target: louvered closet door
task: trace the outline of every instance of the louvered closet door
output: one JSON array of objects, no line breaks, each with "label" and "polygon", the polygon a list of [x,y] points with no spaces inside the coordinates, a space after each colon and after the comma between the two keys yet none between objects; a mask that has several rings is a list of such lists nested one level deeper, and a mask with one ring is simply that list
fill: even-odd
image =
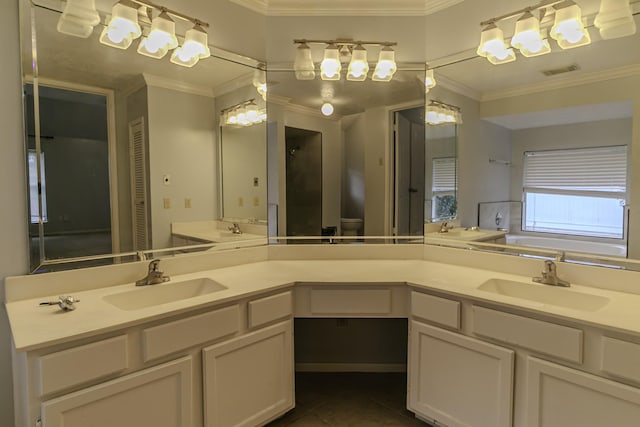
[{"label": "louvered closet door", "polygon": [[142,250],[150,248],[148,228],[147,192],[146,179],[146,159],[144,118],[142,117],[129,123],[130,168],[131,172],[131,189],[134,219],[133,222],[133,234],[134,250]]}]

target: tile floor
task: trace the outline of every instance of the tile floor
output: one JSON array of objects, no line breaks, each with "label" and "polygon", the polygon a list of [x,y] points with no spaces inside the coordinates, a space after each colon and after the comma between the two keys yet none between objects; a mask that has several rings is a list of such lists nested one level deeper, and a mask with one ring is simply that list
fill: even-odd
[{"label": "tile floor", "polygon": [[268,425],[268,427],[304,427],[327,426],[344,427],[411,426],[427,427],[430,425],[415,418],[413,414],[406,409],[406,373],[385,373],[381,374],[359,373],[296,373],[296,408]]}]

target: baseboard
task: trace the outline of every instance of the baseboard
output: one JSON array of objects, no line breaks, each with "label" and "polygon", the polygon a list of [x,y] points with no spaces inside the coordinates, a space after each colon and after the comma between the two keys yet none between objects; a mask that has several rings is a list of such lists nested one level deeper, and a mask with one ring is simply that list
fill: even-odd
[{"label": "baseboard", "polygon": [[374,373],[407,372],[407,364],[391,364],[369,363],[296,363],[295,368],[296,372],[365,372]]}]

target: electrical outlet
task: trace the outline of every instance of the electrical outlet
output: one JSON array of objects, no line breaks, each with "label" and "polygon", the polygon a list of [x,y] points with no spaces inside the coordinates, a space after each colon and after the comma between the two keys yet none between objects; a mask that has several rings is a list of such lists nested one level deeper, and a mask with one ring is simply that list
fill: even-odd
[{"label": "electrical outlet", "polygon": [[163,205],[165,209],[170,209],[171,207],[171,199],[169,198],[163,198]]},{"label": "electrical outlet", "polygon": [[191,205],[191,198],[188,198],[188,197],[184,199],[184,206],[185,208],[189,208],[193,207]]},{"label": "electrical outlet", "polygon": [[171,178],[169,174],[164,174],[163,177],[163,183],[165,186],[169,186],[171,183]]},{"label": "electrical outlet", "polygon": [[243,197],[238,197],[238,206],[241,207],[242,207],[244,203],[243,201]]},{"label": "electrical outlet", "polygon": [[254,177],[253,180],[253,185],[254,187],[258,187],[259,185],[259,179],[258,177]]}]

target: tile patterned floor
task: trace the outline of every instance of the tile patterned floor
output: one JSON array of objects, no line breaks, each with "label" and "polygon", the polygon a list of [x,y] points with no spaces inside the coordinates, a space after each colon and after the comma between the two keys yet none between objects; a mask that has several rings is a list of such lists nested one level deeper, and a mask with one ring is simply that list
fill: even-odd
[{"label": "tile patterned floor", "polygon": [[428,427],[429,425],[416,419],[413,414],[406,409],[406,374],[389,373],[379,374],[357,373],[296,373],[296,408],[268,425],[268,427],[314,427],[318,426],[347,427],[405,426]]}]

